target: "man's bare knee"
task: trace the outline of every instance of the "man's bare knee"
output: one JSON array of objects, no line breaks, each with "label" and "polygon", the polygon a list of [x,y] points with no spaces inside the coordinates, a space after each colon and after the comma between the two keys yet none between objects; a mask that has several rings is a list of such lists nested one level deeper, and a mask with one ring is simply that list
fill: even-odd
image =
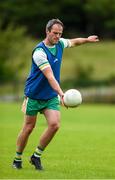
[{"label": "man's bare knee", "polygon": [[51,123],[49,126],[52,131],[56,131],[60,128],[60,124],[57,122],[53,122],[55,123]]},{"label": "man's bare knee", "polygon": [[36,118],[34,117],[26,116],[26,119],[25,124],[23,130],[26,134],[30,134],[33,130],[35,126],[36,120]]},{"label": "man's bare knee", "polygon": [[26,128],[26,132],[29,134],[32,132],[35,126],[27,126]]},{"label": "man's bare knee", "polygon": [[29,135],[29,133],[30,135],[33,130],[35,126],[35,124],[26,124],[23,129],[23,132]]}]

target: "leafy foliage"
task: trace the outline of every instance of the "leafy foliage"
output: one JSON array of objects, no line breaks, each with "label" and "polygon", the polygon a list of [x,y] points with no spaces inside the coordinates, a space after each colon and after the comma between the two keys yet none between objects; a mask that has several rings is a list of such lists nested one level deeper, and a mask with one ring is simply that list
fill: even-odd
[{"label": "leafy foliage", "polygon": [[103,37],[108,37],[115,38],[115,1],[113,0],[98,0],[94,1],[90,0],[54,0],[56,1],[50,0],[34,0],[36,1],[30,0],[22,0],[24,1],[16,0],[2,0],[0,4],[0,16],[2,20],[2,28],[5,29],[8,25],[8,24],[13,22],[16,26],[20,25],[22,26],[26,26],[27,30],[27,32],[33,36],[42,37],[44,36],[44,33],[45,29],[44,24],[46,24],[49,19],[56,18],[60,18],[64,23],[67,31],[66,32],[72,36],[72,35],[77,33],[78,34],[85,33],[83,34],[95,33],[102,36]]},{"label": "leafy foliage", "polygon": [[29,55],[27,51],[28,47],[28,39],[30,43],[30,39],[25,36],[25,32],[26,32],[25,28],[14,28],[13,24],[10,24],[7,29],[3,31],[3,30],[0,29],[0,38],[1,36],[0,43],[0,50],[1,48],[0,57],[0,83],[6,82],[11,81],[9,82],[18,81],[20,78],[20,72],[23,70],[27,63],[27,60],[25,59],[29,58]]},{"label": "leafy foliage", "polygon": [[92,31],[97,33],[101,35],[99,36],[103,36],[103,34],[108,37],[115,37],[115,20],[114,22],[115,16],[115,1],[113,0],[98,0],[94,1],[90,0],[87,0],[87,1],[84,7],[86,12],[87,22],[88,22],[87,27],[87,32]]}]

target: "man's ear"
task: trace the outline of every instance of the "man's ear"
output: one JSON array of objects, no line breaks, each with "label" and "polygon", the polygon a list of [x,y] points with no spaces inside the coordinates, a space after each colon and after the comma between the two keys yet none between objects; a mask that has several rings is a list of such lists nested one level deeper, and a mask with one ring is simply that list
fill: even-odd
[{"label": "man's ear", "polygon": [[48,32],[50,31],[46,29],[46,34],[50,33]]}]

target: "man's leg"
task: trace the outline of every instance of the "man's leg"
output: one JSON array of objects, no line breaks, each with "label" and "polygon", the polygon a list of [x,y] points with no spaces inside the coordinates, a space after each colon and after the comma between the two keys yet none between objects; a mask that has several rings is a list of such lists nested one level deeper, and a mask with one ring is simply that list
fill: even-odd
[{"label": "man's leg", "polygon": [[31,162],[35,167],[35,169],[40,170],[44,169],[43,168],[41,164],[41,158],[40,158],[42,153],[45,148],[50,142],[59,128],[60,122],[60,111],[48,109],[45,109],[43,112],[47,121],[48,126],[46,130],[43,133],[40,138],[40,140],[39,144],[34,153],[31,157]]},{"label": "man's leg", "polygon": [[36,121],[37,116],[33,116],[25,115],[25,119],[22,129],[19,134],[17,140],[16,156],[13,163],[13,167],[18,169],[22,168],[22,161],[21,157],[23,152],[28,140],[29,136],[31,133],[34,127],[35,127]]},{"label": "man's leg", "polygon": [[43,149],[47,146],[52,139],[56,133],[60,126],[60,111],[49,109],[45,109],[44,112],[45,117],[47,121],[48,126],[47,128],[42,135],[41,134],[39,146]]}]

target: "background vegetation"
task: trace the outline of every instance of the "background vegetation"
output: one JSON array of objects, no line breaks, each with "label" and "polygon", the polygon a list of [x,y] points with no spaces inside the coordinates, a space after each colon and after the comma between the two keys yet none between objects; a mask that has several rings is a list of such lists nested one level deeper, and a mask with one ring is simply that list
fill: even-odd
[{"label": "background vegetation", "polygon": [[115,1],[113,0],[98,0],[94,1],[90,0],[54,0],[56,1],[50,0],[38,0],[40,1],[34,0],[36,1],[28,0],[1,0],[0,7],[0,16],[2,20],[2,29],[4,29],[12,22],[17,26],[25,26],[27,29],[27,31],[30,35],[38,37],[44,36],[44,31],[42,30],[46,28],[44,26],[49,19],[58,17],[59,18],[64,22],[67,34],[85,34],[95,33],[102,37],[108,37],[115,38]]},{"label": "background vegetation", "polygon": [[31,53],[33,48],[39,41],[45,37],[45,26],[48,20],[54,18],[59,18],[64,22],[65,28],[64,32],[63,37],[67,38],[78,37],[80,36],[85,37],[92,34],[96,34],[100,37],[100,42],[95,44],[88,44],[78,47],[65,50],[64,55],[62,67],[61,80],[61,85],[63,89],[74,88],[99,87],[110,87],[115,85],[115,73],[114,69],[115,63],[114,53],[115,45],[114,39],[115,39],[115,0],[99,0],[95,1],[89,0],[60,0],[56,1],[48,0],[41,0],[37,1],[27,0],[19,1],[21,0],[5,0],[0,2],[0,91],[1,95],[5,93],[23,94],[23,87],[24,83],[29,71],[31,63]]}]

